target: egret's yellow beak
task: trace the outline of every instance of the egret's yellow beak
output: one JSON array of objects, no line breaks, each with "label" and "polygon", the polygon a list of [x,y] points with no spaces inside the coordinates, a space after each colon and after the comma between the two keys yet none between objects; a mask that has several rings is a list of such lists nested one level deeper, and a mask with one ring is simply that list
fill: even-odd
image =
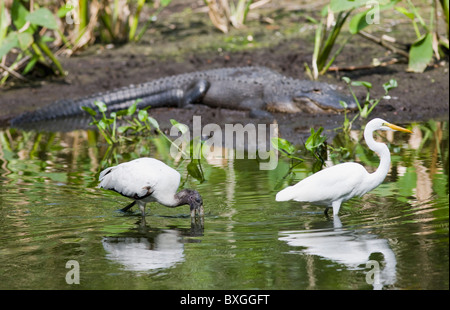
[{"label": "egret's yellow beak", "polygon": [[384,125],[392,129],[392,130],[405,132],[409,133],[413,133],[412,131],[407,129],[393,124],[387,123],[384,124]]}]

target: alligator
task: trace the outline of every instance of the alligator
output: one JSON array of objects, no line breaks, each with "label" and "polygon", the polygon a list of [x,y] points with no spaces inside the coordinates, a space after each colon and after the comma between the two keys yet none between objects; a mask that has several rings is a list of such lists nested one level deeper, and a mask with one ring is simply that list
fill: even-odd
[{"label": "alligator", "polygon": [[95,100],[105,102],[109,112],[126,109],[138,99],[137,108],[180,107],[188,108],[200,103],[211,107],[250,111],[250,116],[257,117],[268,117],[272,112],[295,113],[327,113],[344,110],[339,101],[345,101],[348,109],[354,109],[356,105],[352,98],[336,91],[336,86],[325,83],[289,78],[265,67],[242,67],[238,68],[221,68],[169,76],[151,81],[77,99],[65,99],[59,100],[41,109],[25,113],[15,118],[11,121],[12,126],[26,123],[44,121],[87,114],[81,107],[87,107],[96,110]]}]

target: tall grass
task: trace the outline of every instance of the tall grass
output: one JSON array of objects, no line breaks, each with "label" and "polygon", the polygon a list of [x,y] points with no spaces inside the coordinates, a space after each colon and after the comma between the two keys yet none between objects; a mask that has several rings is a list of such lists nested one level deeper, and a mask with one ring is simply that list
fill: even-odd
[{"label": "tall grass", "polygon": [[1,72],[0,86],[11,76],[24,80],[27,79],[23,76],[31,71],[38,62],[44,65],[52,70],[54,74],[61,75],[66,74],[57,58],[49,47],[49,43],[53,40],[48,34],[48,31],[57,30],[58,26],[55,18],[52,13],[48,9],[39,7],[31,0],[26,7],[21,1],[14,0],[9,9],[5,6],[5,1],[0,1],[0,74]]},{"label": "tall grass", "polygon": [[[440,36],[437,31],[437,17],[438,4],[437,0],[433,0],[433,4],[430,8],[430,16],[427,23],[411,0],[390,0],[369,2],[361,0],[332,0],[322,11],[322,16],[320,22],[312,18],[309,19],[317,25],[311,67],[305,64],[306,71],[310,78],[316,80],[328,70],[349,40],[353,35],[358,34],[376,43],[408,60],[408,71],[417,72],[423,72],[433,59],[433,54],[438,60],[449,49],[448,28],[449,5],[447,0],[439,0],[447,30],[447,37]],[[416,35],[416,40],[400,48],[363,31],[370,26],[381,22],[382,18],[380,15],[384,12],[393,9],[401,13],[411,21],[413,30]],[[349,19],[348,33],[345,39],[338,40],[342,35],[345,21]],[[341,42],[339,47],[335,48],[336,42]],[[398,41],[393,38],[393,42]]]},{"label": "tall grass", "polygon": [[237,28],[241,28],[245,27],[245,25],[249,11],[253,8],[262,6],[271,1],[272,0],[261,0],[257,1],[249,0],[204,0],[205,5],[208,7],[208,13],[211,21],[216,28],[225,33],[229,32],[231,26]]},{"label": "tall grass", "polygon": [[[43,65],[48,68],[56,75],[65,75],[64,70],[57,56],[63,54],[70,55],[82,48],[97,41],[105,43],[123,43],[139,40],[159,13],[170,4],[172,0],[156,0],[152,1],[138,0],[58,0],[53,5],[53,13],[49,8],[39,7],[36,0],[12,0],[7,3],[1,0],[0,5],[0,87],[12,76],[22,80],[27,80],[27,75],[35,69],[37,64]],[[145,6],[149,16],[139,27]]]}]

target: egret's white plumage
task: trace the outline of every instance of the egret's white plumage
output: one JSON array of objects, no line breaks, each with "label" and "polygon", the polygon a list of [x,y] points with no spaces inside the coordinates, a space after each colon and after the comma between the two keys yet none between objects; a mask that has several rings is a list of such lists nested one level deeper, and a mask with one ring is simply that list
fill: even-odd
[{"label": "egret's white plumage", "polygon": [[191,216],[195,216],[196,211],[203,216],[203,204],[201,196],[194,190],[185,189],[177,193],[180,182],[180,174],[174,169],[168,166],[164,163],[154,158],[141,158],[107,168],[100,173],[99,180],[100,182],[99,187],[117,192],[124,196],[131,198],[136,200],[131,204],[122,210],[126,211],[133,206],[137,201],[143,215],[145,215],[145,204],[149,202],[157,202],[168,207],[175,207],[186,204],[189,204],[191,208]]},{"label": "egret's white plumage", "polygon": [[340,164],[320,171],[306,178],[294,185],[288,187],[277,193],[276,197],[276,201],[284,201],[293,200],[301,202],[308,202],[327,206],[325,213],[331,206],[333,209],[333,214],[337,215],[342,203],[356,196],[361,196],[375,188],[382,183],[389,170],[390,164],[390,153],[388,148],[385,144],[377,142],[373,139],[373,131],[378,130],[390,130],[407,132],[412,133],[409,130],[389,123],[381,119],[377,118],[370,121],[366,126],[364,133],[364,137],[367,145],[380,156],[380,163],[378,169],[373,173],[368,173],[364,167],[359,164],[353,162]]}]

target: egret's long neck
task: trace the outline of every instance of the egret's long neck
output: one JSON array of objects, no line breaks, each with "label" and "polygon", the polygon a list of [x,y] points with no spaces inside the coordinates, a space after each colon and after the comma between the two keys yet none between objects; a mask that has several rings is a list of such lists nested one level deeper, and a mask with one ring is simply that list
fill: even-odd
[{"label": "egret's long neck", "polygon": [[369,148],[378,154],[380,158],[380,162],[379,166],[377,170],[371,174],[369,180],[371,189],[370,190],[376,187],[382,183],[389,171],[391,158],[390,157],[390,152],[387,146],[383,143],[376,142],[373,137],[373,130],[365,130],[364,135],[365,141]]}]

